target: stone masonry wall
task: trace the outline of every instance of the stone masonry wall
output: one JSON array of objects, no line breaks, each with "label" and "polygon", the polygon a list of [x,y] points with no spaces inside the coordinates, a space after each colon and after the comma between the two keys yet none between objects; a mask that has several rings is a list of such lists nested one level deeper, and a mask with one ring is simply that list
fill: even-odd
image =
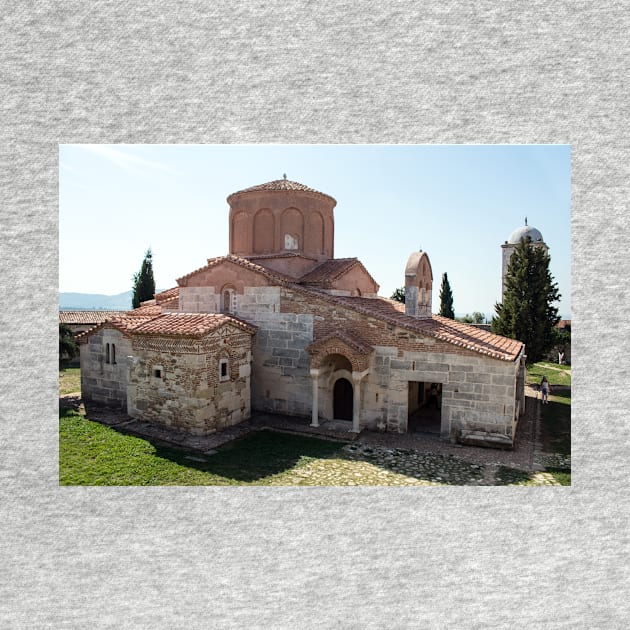
[{"label": "stone masonry wall", "polygon": [[374,372],[367,378],[366,401],[371,403],[379,391],[385,400],[379,407],[374,408],[373,404],[365,404],[367,417],[385,414],[387,429],[402,432],[407,430],[409,382],[442,383],[441,412],[441,435],[448,438],[453,430],[457,432],[470,431],[512,437],[515,408],[515,364],[484,357],[460,356],[429,352],[406,352],[399,358],[393,349],[379,348],[374,361]]},{"label": "stone masonry wall", "polygon": [[305,349],[313,340],[313,317],[309,314],[280,313],[280,287],[246,287],[243,295],[237,295],[236,315],[259,326],[253,349],[252,402],[252,407],[256,410],[300,416],[309,416],[312,408],[312,382],[310,376],[310,357]]},{"label": "stone masonry wall", "polygon": [[219,312],[219,296],[215,291],[214,287],[196,287],[180,287],[179,294],[179,311],[184,312],[203,312],[210,313]]},{"label": "stone masonry wall", "polygon": [[[92,402],[122,409],[126,409],[127,403],[127,389],[128,379],[127,356],[131,354],[131,341],[115,328],[104,328],[88,338],[87,343],[80,344],[81,370],[81,380],[82,398],[87,406]],[[106,347],[110,343],[110,362],[107,364]],[[112,345],[115,345],[115,364],[113,360],[113,354]]]}]

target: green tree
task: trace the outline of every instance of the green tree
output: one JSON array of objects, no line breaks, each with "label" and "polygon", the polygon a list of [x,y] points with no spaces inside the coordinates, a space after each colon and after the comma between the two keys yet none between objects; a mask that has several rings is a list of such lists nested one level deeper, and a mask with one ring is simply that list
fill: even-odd
[{"label": "green tree", "polygon": [[66,324],[60,323],[59,326],[59,364],[61,365],[63,361],[67,361],[71,360],[79,354],[79,348],[77,343],[75,340],[72,332]]},{"label": "green tree", "polygon": [[525,351],[528,363],[534,363],[542,359],[553,346],[555,339],[554,327],[559,322],[558,309],[552,305],[561,297],[549,269],[550,258],[543,248],[531,246],[530,238],[521,241],[512,254],[505,279],[505,290],[502,304],[495,304],[496,317],[492,319],[492,332],[521,341],[526,345]]},{"label": "green tree", "polygon": [[441,287],[439,296],[440,298],[440,306],[439,315],[448,318],[454,319],[454,315],[453,296],[449,281],[448,282],[447,272],[443,273]]},{"label": "green tree", "polygon": [[146,253],[141,266],[140,271],[133,276],[133,287],[132,308],[138,308],[142,302],[153,299],[155,294],[155,284],[152,263],[152,253],[150,247]]},{"label": "green tree", "polygon": [[464,317],[456,318],[454,319],[463,323],[469,323],[480,324],[484,323],[485,318],[484,314],[478,311],[474,311],[471,315],[467,313]]},{"label": "green tree", "polygon": [[405,303],[405,290],[404,286],[399,288],[395,289],[390,298],[390,299],[403,303]]}]

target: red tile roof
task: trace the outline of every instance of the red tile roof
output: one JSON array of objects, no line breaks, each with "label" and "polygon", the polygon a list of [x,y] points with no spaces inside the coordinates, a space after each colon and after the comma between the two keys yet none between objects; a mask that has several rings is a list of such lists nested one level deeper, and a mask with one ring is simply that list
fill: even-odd
[{"label": "red tile roof", "polygon": [[[229,262],[264,276],[274,283],[324,300],[334,304],[339,304],[372,317],[455,345],[499,360],[514,361],[524,349],[521,342],[496,335],[473,326],[438,316],[427,318],[415,318],[405,315],[404,304],[385,298],[363,298],[331,295],[312,285],[339,277],[361,261],[355,258],[329,260],[303,276],[298,282],[291,277],[235,255],[229,255],[208,259],[207,265],[180,278],[178,282],[185,286],[186,280],[199,272],[212,268],[224,262]],[[166,320],[161,317],[217,318],[226,317],[238,322],[236,318],[224,315],[171,313],[155,319],[165,323],[151,323],[134,332],[140,334],[171,334],[175,335],[204,334],[218,325],[216,320],[195,321],[182,319],[179,326],[174,319]],[[131,313],[145,313],[156,305],[144,307]],[[201,333],[197,331],[196,325],[206,332]],[[240,322],[244,326],[251,326],[245,322]],[[303,285],[306,280],[311,286]]]},{"label": "red tile roof", "polygon": [[187,279],[199,273],[212,268],[224,262],[230,262],[243,268],[263,275],[273,282],[283,285],[295,282],[295,279],[289,276],[255,263],[245,258],[230,254],[225,256],[208,259],[207,265],[196,270],[176,280],[184,287]]},{"label": "red tile roof", "polygon": [[59,311],[59,322],[65,324],[98,324],[110,318],[118,316],[124,315],[126,311]]},{"label": "red tile roof", "polygon": [[233,325],[251,334],[256,331],[257,327],[233,316],[213,313],[168,313],[150,319],[133,329],[133,335],[155,335],[201,337],[227,324]]},{"label": "red tile roof", "polygon": [[330,259],[322,263],[315,268],[298,279],[300,284],[325,286],[342,276],[356,266],[360,266],[373,282],[378,285],[361,262],[356,258],[343,258],[339,259]]},{"label": "red tile roof", "polygon": [[84,343],[88,337],[104,328],[114,328],[120,331],[126,336],[135,328],[152,319],[154,317],[148,316],[131,316],[125,313],[125,315],[112,318],[101,323],[76,337],[77,341]]},{"label": "red tile roof", "polygon": [[168,309],[177,308],[179,297],[179,286],[177,286],[161,292],[155,295],[156,304],[162,305],[163,303]]},{"label": "red tile roof", "polygon": [[257,185],[235,192],[228,196],[227,200],[230,204],[230,200],[235,196],[245,193],[271,191],[298,191],[314,193],[331,199],[336,205],[336,200],[329,195],[321,192],[297,182],[285,179],[280,179]]},{"label": "red tile roof", "polygon": [[521,342],[494,334],[477,328],[473,326],[435,315],[429,318],[414,318],[404,314],[404,305],[398,302],[384,298],[370,298],[339,296],[330,295],[319,289],[294,286],[293,288],[308,293],[315,294],[320,298],[330,302],[340,304],[358,312],[424,335],[438,339],[475,352],[505,361],[514,361],[520,354],[524,346]]},{"label": "red tile roof", "polygon": [[148,303],[144,303],[139,307],[130,311],[127,311],[125,315],[133,317],[140,316],[149,316],[153,317],[162,314],[162,305],[155,304],[155,300],[153,300]]}]

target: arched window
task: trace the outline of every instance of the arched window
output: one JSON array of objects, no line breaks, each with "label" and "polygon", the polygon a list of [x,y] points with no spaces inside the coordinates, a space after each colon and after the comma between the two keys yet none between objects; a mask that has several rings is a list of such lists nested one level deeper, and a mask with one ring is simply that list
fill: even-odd
[{"label": "arched window", "polygon": [[299,250],[299,241],[298,237],[291,234],[285,234],[285,250]]},{"label": "arched window", "polygon": [[233,287],[224,287],[221,293],[221,312],[228,313],[234,312],[235,308],[235,291]]},{"label": "arched window", "polygon": [[112,344],[111,349],[111,354],[112,364],[116,364],[116,349],[115,344]]},{"label": "arched window", "polygon": [[110,361],[110,345],[108,342],[106,345],[106,358],[105,360],[109,365]]}]

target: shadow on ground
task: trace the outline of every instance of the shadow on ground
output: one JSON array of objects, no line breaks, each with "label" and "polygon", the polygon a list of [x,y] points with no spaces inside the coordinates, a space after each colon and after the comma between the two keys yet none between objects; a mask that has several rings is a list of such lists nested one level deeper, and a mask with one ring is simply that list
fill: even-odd
[{"label": "shadow on ground", "polygon": [[184,466],[242,482],[251,483],[289,471],[299,466],[306,464],[314,459],[328,458],[338,453],[345,443],[265,430],[261,430],[231,442],[219,448],[214,454],[208,455],[180,450],[153,442],[156,449],[156,456],[173,461]]}]

